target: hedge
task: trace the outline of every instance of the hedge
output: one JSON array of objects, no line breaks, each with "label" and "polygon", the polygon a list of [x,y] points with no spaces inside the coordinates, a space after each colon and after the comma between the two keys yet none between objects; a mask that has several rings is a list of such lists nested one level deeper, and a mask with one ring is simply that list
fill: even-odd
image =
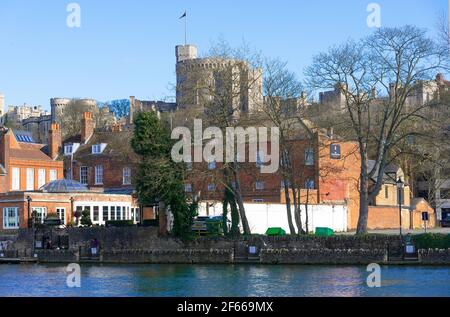
[{"label": "hedge", "polygon": [[416,243],[416,247],[419,249],[449,249],[450,247],[450,234],[438,234],[428,233],[426,234],[422,234],[413,236],[414,242]]},{"label": "hedge", "polygon": [[159,220],[157,219],[146,219],[148,220],[143,220],[142,225],[142,226],[147,227],[159,227]]},{"label": "hedge", "polygon": [[133,220],[108,220],[110,221],[106,221],[106,227],[129,227],[134,226],[134,224]]}]

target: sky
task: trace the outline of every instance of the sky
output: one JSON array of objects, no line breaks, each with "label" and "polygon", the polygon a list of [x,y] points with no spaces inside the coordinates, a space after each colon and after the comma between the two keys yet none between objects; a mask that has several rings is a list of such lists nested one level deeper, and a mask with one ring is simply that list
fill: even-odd
[{"label": "sky", "polygon": [[[255,50],[270,58],[279,58],[288,62],[288,67],[302,79],[304,68],[310,64],[314,55],[351,38],[356,39],[375,31],[367,25],[367,6],[375,1],[381,7],[381,26],[398,26],[410,24],[435,32],[439,18],[448,11],[448,0],[229,0],[223,1],[207,0],[5,0],[0,0],[0,91],[6,96],[6,105],[41,105],[48,110],[51,97],[93,98],[102,101],[128,98],[132,95],[145,100],[166,100],[174,96],[173,87],[175,80],[175,46],[184,43],[184,22],[178,18],[187,10],[188,42],[197,46],[200,53],[205,53],[218,38],[222,38],[237,48],[244,41]],[[80,10],[80,27],[68,28],[67,18],[71,13],[66,10],[69,3],[78,3]]]}]

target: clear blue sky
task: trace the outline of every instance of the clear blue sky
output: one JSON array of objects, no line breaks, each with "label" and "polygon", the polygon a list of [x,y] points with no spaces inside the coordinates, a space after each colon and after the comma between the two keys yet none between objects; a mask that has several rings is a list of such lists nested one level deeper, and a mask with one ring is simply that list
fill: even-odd
[{"label": "clear blue sky", "polygon": [[[163,0],[0,0],[0,89],[6,96],[6,104],[39,104],[48,108],[50,97],[90,97],[102,101],[126,98],[132,95],[142,99],[162,99],[173,95],[170,88],[175,79],[175,45],[184,43],[184,23],[177,18],[187,9],[188,15],[188,42],[196,44],[201,52],[207,51],[211,44],[221,36],[235,46],[239,46],[243,39],[266,56],[279,58],[288,61],[290,68],[301,76],[304,68],[309,64],[313,55],[350,37],[358,38],[372,31],[366,24],[367,13],[366,8],[370,2],[380,3],[383,27],[411,24],[434,31],[439,16],[447,11],[448,0],[258,0]],[[72,1],[81,5],[81,28],[70,29],[66,25],[66,5]]]}]

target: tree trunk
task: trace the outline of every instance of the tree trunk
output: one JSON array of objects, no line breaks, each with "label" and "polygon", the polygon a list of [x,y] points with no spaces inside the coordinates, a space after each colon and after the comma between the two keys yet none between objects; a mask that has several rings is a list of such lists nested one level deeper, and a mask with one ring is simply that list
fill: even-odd
[{"label": "tree trunk", "polygon": [[233,190],[234,192],[234,197],[238,206],[240,216],[243,229],[245,235],[250,235],[251,231],[248,222],[245,211],[245,208],[241,193],[240,183],[238,177],[237,172],[235,168],[234,167],[232,171],[233,173],[233,178],[235,182],[236,186],[237,187]]},{"label": "tree trunk", "polygon": [[357,228],[357,235],[362,235],[367,233],[368,219],[368,211],[369,207],[368,194],[368,185],[367,172],[367,168],[362,168],[360,179],[360,206],[358,223]]},{"label": "tree trunk", "polygon": [[295,235],[296,233],[295,227],[294,227],[292,219],[291,201],[290,196],[289,189],[288,185],[287,180],[284,180],[284,186],[286,203],[287,215],[288,223],[291,235]]},{"label": "tree trunk", "polygon": [[167,221],[166,206],[164,202],[160,200],[159,205],[159,234],[163,236],[167,235]]}]

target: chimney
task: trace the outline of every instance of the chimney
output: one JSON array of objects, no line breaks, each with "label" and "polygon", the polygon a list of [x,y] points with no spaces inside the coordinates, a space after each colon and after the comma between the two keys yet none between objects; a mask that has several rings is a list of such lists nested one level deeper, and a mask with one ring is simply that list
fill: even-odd
[{"label": "chimney", "polygon": [[135,105],[135,96],[130,96],[130,106],[128,120],[127,124],[129,125],[133,124],[134,117]]},{"label": "chimney", "polygon": [[329,127],[327,130],[327,135],[330,139],[334,139],[334,129],[333,127]]},{"label": "chimney", "polygon": [[436,81],[439,85],[443,85],[444,83],[445,78],[443,74],[441,73],[440,73],[436,75]]},{"label": "chimney", "polygon": [[377,90],[376,88],[372,88],[371,91],[371,98],[376,99],[377,97]]},{"label": "chimney", "polygon": [[49,155],[51,159],[55,159],[58,155],[62,145],[62,137],[60,127],[60,125],[56,123],[52,123],[49,132],[49,145],[48,143],[49,149]]},{"label": "chimney", "polygon": [[89,140],[92,135],[94,131],[94,125],[93,116],[92,112],[84,112],[83,114],[81,132],[81,142],[85,143]]}]

